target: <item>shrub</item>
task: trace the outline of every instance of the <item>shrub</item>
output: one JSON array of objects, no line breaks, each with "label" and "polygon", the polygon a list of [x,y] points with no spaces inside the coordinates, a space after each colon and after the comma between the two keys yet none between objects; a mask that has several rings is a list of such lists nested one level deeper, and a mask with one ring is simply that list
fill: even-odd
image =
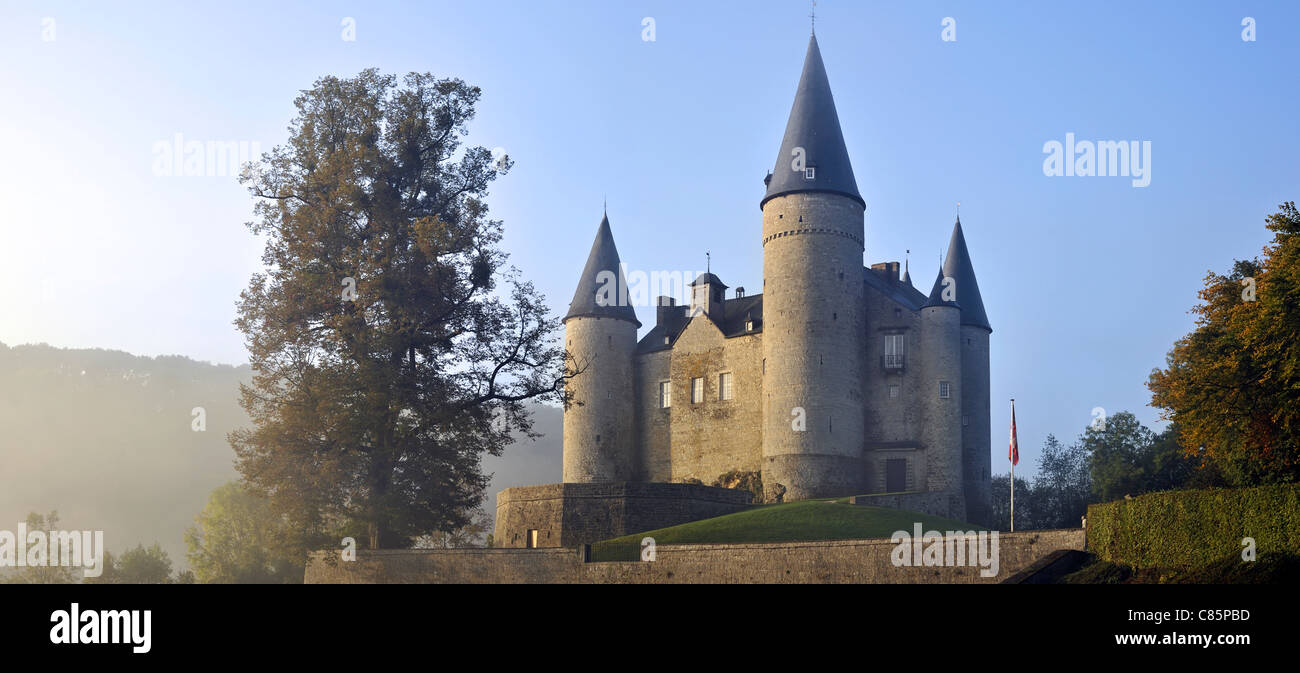
[{"label": "shrub", "polygon": [[1300,552],[1300,484],[1283,484],[1244,489],[1215,489],[1159,492],[1117,501],[1089,506],[1087,524],[1088,547],[1099,559],[1141,568],[1158,567],[1174,568],[1205,567],[1234,555],[1240,559],[1243,538],[1254,538],[1256,553],[1284,554]]}]

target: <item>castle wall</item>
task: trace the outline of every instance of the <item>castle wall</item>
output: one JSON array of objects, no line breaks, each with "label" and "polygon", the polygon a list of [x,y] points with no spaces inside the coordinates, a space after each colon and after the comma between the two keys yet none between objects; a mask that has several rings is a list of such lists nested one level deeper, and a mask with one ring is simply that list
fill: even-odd
[{"label": "castle wall", "polygon": [[764,303],[763,358],[765,362],[764,389],[763,458],[764,486],[780,483],[787,489],[786,499],[855,494],[861,489],[863,478],[864,421],[862,339],[865,331],[863,263],[864,207],[852,199],[834,194],[816,192],[787,194],[767,201],[763,207]]},{"label": "castle wall", "polygon": [[[659,382],[670,379],[672,350],[662,350],[636,356],[633,363],[635,394],[635,418],[637,457],[637,480],[652,482],[668,482],[672,480],[672,472],[670,452],[671,442],[671,409],[660,408],[659,393]],[[678,393],[674,390],[674,400]]]},{"label": "castle wall", "polygon": [[[926,467],[920,441],[922,418],[920,399],[922,378],[920,373],[927,356],[922,347],[920,314],[907,307],[903,307],[868,286],[865,297],[867,328],[864,343],[864,361],[863,388],[865,419],[865,493],[883,493],[887,491],[886,476],[886,460],[903,459],[908,461],[906,490],[920,490],[926,482]],[[904,338],[904,367],[900,370],[886,370],[883,366],[886,336],[890,334],[902,334]],[[890,397],[890,386],[898,386],[897,397]]]},{"label": "castle wall", "polygon": [[684,484],[621,482],[592,484],[566,483],[509,488],[498,493],[494,541],[497,547],[526,548],[529,530],[537,530],[537,547],[568,547],[661,528],[740,511],[750,505],[753,496],[748,491]]},{"label": "castle wall", "polygon": [[[763,384],[761,335],[754,335],[726,338],[707,316],[696,316],[673,344],[669,375],[673,384],[671,417],[669,473],[661,480],[678,482],[695,478],[708,486],[729,470],[759,471],[761,467],[763,426],[762,415]],[[732,400],[719,400],[719,373],[732,373]],[[703,378],[703,401],[691,403],[691,380],[696,377]]]},{"label": "castle wall", "polygon": [[981,576],[978,566],[894,566],[890,556],[898,545],[888,539],[752,544],[657,545],[654,562],[584,562],[574,549],[532,549],[358,550],[355,562],[339,562],[337,550],[312,553],[304,579],[307,584],[434,583],[539,583],[578,584],[640,583],[652,584],[689,583],[1000,583],[1053,551],[1064,549],[1084,550],[1086,533],[1082,528],[1000,533],[998,573],[989,579]]}]

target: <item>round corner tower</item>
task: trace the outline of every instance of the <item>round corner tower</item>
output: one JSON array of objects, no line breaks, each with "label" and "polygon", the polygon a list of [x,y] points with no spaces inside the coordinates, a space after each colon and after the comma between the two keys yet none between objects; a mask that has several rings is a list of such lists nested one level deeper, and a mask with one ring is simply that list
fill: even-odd
[{"label": "round corner tower", "polygon": [[865,203],[858,191],[815,35],[810,42],[778,159],[761,203],[764,281],[763,292],[763,413],[762,468],[764,485],[784,485],[786,500],[859,493],[863,483],[864,406],[862,384],[865,323],[863,263]]},{"label": "round corner tower", "polygon": [[565,317],[565,348],[574,358],[568,364],[574,374],[566,383],[566,391],[573,397],[563,417],[563,483],[627,482],[633,478],[634,438],[630,419],[634,418],[633,360],[639,323],[627,296],[627,287],[607,216],[600,226],[568,312]]},{"label": "round corner tower", "polygon": [[921,308],[920,349],[925,355],[919,374],[920,408],[922,417],[921,440],[924,447],[926,481],[925,490],[945,494],[947,498],[947,518],[965,521],[967,509],[964,458],[963,420],[965,387],[962,378],[962,310],[957,299],[960,283],[941,269],[926,304]]}]

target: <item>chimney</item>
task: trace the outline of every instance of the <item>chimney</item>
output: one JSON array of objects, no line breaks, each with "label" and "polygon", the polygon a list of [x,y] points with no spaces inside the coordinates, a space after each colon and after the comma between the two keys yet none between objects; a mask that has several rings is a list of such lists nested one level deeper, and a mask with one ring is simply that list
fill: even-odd
[{"label": "chimney", "polygon": [[876,271],[881,273],[890,283],[896,283],[900,282],[900,263],[895,261],[893,262],[883,262],[874,264],[870,267]]},{"label": "chimney", "polygon": [[669,296],[658,296],[656,303],[657,313],[656,317],[657,325],[666,325],[670,316],[681,313],[680,309],[676,307],[676,299]]}]

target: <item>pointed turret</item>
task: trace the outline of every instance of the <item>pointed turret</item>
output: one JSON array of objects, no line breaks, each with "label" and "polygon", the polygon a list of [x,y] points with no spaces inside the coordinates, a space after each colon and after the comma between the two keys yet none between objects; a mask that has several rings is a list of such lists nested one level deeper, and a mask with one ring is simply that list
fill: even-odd
[{"label": "pointed turret", "polygon": [[958,216],[948,247],[947,255],[940,275],[954,278],[956,285],[956,299],[962,309],[961,324],[991,329],[984,307],[973,267]]},{"label": "pointed turret", "polygon": [[[810,40],[796,94],[774,170],[767,180],[767,189],[760,206],[776,196],[801,192],[831,192],[850,197],[866,207],[858,189],[844,141],[828,79],[815,35]],[[807,170],[795,170],[794,162],[800,155]]]},{"label": "pointed turret", "polygon": [[[934,306],[950,306],[960,308],[962,307],[955,299],[951,300],[944,300],[943,295],[945,288],[944,281],[946,274],[944,268],[940,267],[936,280],[929,295],[928,302],[923,306],[927,307]],[[959,280],[957,287],[960,287]]]},{"label": "pointed turret", "polygon": [[615,245],[607,214],[601,222],[573,298],[564,320],[581,316],[607,317],[628,320],[640,326],[628,297],[627,283],[622,271],[620,258]]},{"label": "pointed turret", "polygon": [[634,438],[629,419],[634,418],[635,399],[632,386],[628,385],[634,375],[632,362],[639,324],[629,300],[627,287],[607,216],[601,222],[569,310],[564,319],[566,351],[575,366],[564,388],[574,404],[564,412],[562,480],[567,483],[594,483],[628,481],[635,472]]},{"label": "pointed turret", "polygon": [[910,266],[909,261],[905,259],[904,273],[902,279],[902,283],[909,286],[912,286],[909,267]]}]

